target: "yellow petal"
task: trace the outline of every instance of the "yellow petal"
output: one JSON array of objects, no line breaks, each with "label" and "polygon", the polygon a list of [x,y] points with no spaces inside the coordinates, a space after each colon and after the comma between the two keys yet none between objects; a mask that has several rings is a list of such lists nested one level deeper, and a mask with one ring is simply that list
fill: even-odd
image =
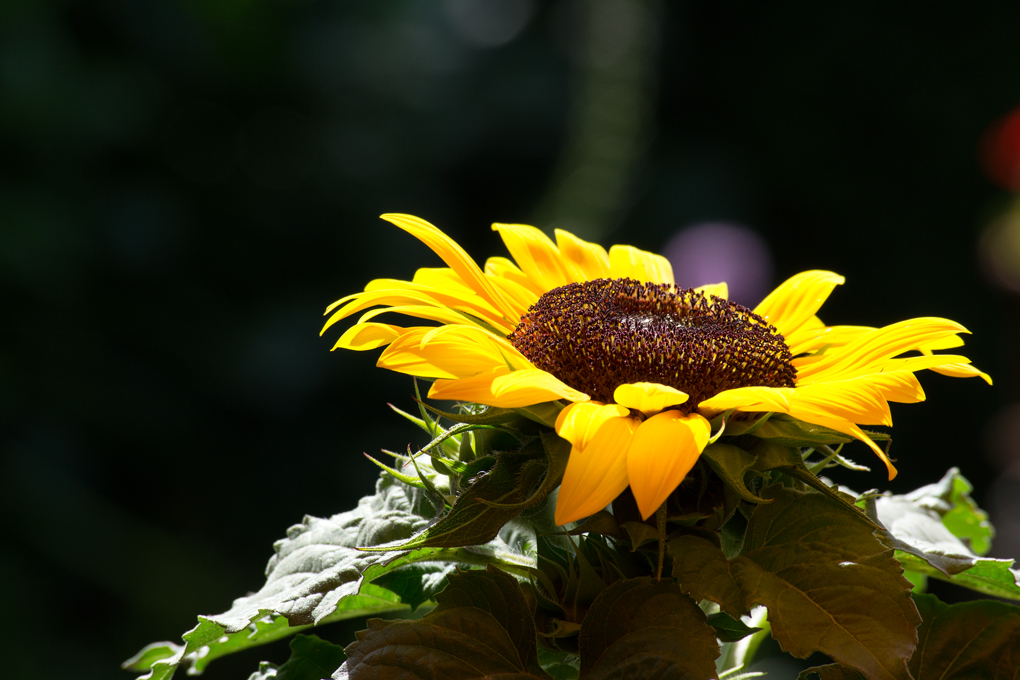
[{"label": "yellow petal", "polygon": [[993,384],[991,377],[968,363],[954,363],[950,364],[944,364],[932,367],[930,370],[947,376],[964,378],[971,377],[980,377],[989,385]]},{"label": "yellow petal", "polygon": [[627,454],[637,422],[627,416],[603,418],[594,434],[587,438],[589,443],[581,449],[575,445],[572,449],[559,493],[555,513],[555,524],[561,525],[586,517],[602,509],[616,498],[628,486],[627,463]]},{"label": "yellow petal", "polygon": [[558,435],[571,443],[574,447],[584,448],[604,421],[610,418],[626,417],[630,414],[627,408],[617,404],[605,404],[593,402],[570,404],[559,413],[555,424],[555,428]]},{"label": "yellow petal", "polygon": [[942,341],[948,337],[966,331],[960,324],[946,319],[930,317],[923,317],[899,322],[864,334],[846,345],[827,352],[822,359],[805,366],[798,366],[798,384],[811,378],[820,380],[837,378],[845,374],[879,371],[889,359],[905,352],[916,350],[930,343]]},{"label": "yellow petal", "polygon": [[788,412],[789,404],[785,395],[790,388],[776,388],[760,386],[754,386],[730,389],[719,393],[708,399],[701,401],[698,406],[699,412],[705,415],[712,415],[732,409],[748,412]]},{"label": "yellow petal", "polygon": [[808,352],[815,352],[824,348],[840,347],[849,343],[876,329],[872,327],[856,326],[848,326],[816,327],[806,322],[800,329],[784,336],[791,353],[795,356]]},{"label": "yellow petal", "polygon": [[728,286],[726,282],[721,282],[714,284],[708,284],[695,288],[696,291],[700,291],[707,295],[713,295],[724,299],[728,299]]},{"label": "yellow petal", "polygon": [[841,284],[845,281],[844,277],[829,271],[812,270],[798,274],[787,280],[766,297],[753,311],[778,329],[784,336],[791,334],[810,321],[831,293],[835,286]]},{"label": "yellow petal", "polygon": [[687,394],[672,387],[656,383],[643,382],[620,385],[614,392],[614,401],[628,408],[639,410],[645,415],[649,416],[659,412],[668,407],[686,402],[689,398]]},{"label": "yellow petal", "polygon": [[[499,367],[507,367],[507,361],[494,342],[476,342],[460,334],[448,332],[444,335],[435,336],[437,330],[452,327],[444,326],[437,328],[418,328],[410,329],[387,347],[377,361],[377,366],[420,377],[453,379],[469,377],[490,372]],[[422,341],[428,334],[433,334],[424,346]],[[529,361],[526,367],[532,367]]]},{"label": "yellow petal", "polygon": [[375,323],[360,323],[351,327],[341,336],[332,349],[349,349],[360,351],[373,349],[390,344],[407,330],[398,326]]},{"label": "yellow petal", "polygon": [[613,245],[609,252],[611,278],[630,278],[645,282],[674,284],[672,267],[669,261],[664,257],[629,246],[623,245]]},{"label": "yellow petal", "polygon": [[629,482],[643,519],[650,517],[681,482],[694,465],[706,445],[710,435],[711,426],[706,419],[695,413],[684,415],[672,409],[652,417],[640,424],[632,438],[627,461]]},{"label": "yellow petal", "polygon": [[493,230],[498,231],[511,255],[524,273],[544,291],[584,279],[579,271],[560,255],[558,248],[544,233],[532,226],[504,224],[492,224]]},{"label": "yellow petal", "polygon": [[419,239],[435,252],[444,262],[456,272],[464,283],[492,306],[504,314],[508,320],[513,317],[513,312],[485,276],[478,266],[458,244],[432,224],[414,216],[402,214],[385,214],[381,217]]},{"label": "yellow petal", "polygon": [[561,256],[572,263],[583,273],[586,280],[591,280],[610,277],[610,257],[603,247],[597,244],[587,242],[564,230],[555,229],[556,240]]},{"label": "yellow petal", "polygon": [[395,313],[435,321],[446,324],[462,324],[471,320],[466,314],[447,308],[419,305],[400,305],[369,310],[360,317],[358,323],[365,323],[384,313]]},{"label": "yellow petal", "polygon": [[518,408],[561,399],[567,399],[577,402],[587,401],[590,397],[569,387],[547,372],[536,369],[528,369],[510,372],[507,368],[500,367],[490,373],[457,380],[437,380],[430,389],[429,397],[435,399],[467,401],[503,408]]},{"label": "yellow petal", "polygon": [[511,259],[503,257],[491,257],[486,260],[484,270],[485,274],[494,280],[493,283],[501,279],[511,281],[533,293],[535,299],[546,291],[521,270]]}]

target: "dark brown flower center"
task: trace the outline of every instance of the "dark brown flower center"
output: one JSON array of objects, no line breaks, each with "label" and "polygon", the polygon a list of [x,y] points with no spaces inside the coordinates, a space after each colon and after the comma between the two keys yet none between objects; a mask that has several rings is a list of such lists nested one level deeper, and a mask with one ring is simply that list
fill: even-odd
[{"label": "dark brown flower center", "polygon": [[669,284],[649,284],[630,279],[602,279],[571,284],[548,291],[530,308],[508,339],[536,366],[598,401],[611,402],[614,390],[621,384],[654,381],[686,392],[691,399],[681,407],[690,411],[701,401],[727,389],[748,386],[793,387],[796,376],[791,354],[783,336],[762,318],[741,305],[690,289],[679,289]]}]

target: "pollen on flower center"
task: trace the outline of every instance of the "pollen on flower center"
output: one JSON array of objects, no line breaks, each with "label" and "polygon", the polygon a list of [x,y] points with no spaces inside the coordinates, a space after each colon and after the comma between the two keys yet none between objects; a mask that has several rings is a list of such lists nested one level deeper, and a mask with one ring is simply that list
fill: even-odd
[{"label": "pollen on flower center", "polygon": [[543,295],[521,319],[509,339],[534,365],[599,401],[611,403],[614,390],[621,384],[649,381],[670,386],[689,394],[689,401],[680,408],[693,410],[699,402],[727,389],[748,386],[793,387],[796,376],[791,354],[783,336],[770,324],[743,306],[691,289],[680,289],[668,284],[643,283],[632,279],[600,279],[554,288]]}]

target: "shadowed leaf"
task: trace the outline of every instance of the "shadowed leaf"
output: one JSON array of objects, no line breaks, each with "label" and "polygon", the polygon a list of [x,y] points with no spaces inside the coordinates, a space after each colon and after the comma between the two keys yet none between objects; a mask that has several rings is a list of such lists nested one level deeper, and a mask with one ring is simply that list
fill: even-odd
[{"label": "shadowed leaf", "polygon": [[547,678],[538,663],[533,614],[516,580],[491,566],[486,572],[474,571],[449,575],[449,587],[437,595],[438,607],[419,621],[398,621],[368,620],[369,630],[358,632],[358,640],[347,647],[348,661],[344,667],[352,680],[375,678],[395,679],[442,678],[450,680],[473,680],[479,678]]},{"label": "shadowed leaf", "polygon": [[705,616],[691,598],[670,581],[659,581],[646,577],[619,581],[610,586],[596,598],[583,623],[578,643],[581,655],[581,677],[585,680],[672,678],[698,680],[717,677],[714,660],[720,654],[713,630],[708,624]]},{"label": "shadowed leaf", "polygon": [[919,628],[919,644],[908,665],[916,680],[959,680],[975,678],[994,680],[1014,680],[1020,676],[1020,608],[1004,603],[986,600],[947,605],[931,595],[916,595],[915,599],[923,620]]}]

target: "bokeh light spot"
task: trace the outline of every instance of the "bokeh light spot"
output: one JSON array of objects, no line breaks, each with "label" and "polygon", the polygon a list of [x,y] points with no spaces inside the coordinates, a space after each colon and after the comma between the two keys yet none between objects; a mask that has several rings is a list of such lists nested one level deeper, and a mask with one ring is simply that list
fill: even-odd
[{"label": "bokeh light spot", "polygon": [[767,244],[759,235],[749,228],[737,224],[725,222],[710,222],[694,225],[683,229],[670,239],[664,249],[664,254],[672,264],[677,285],[681,287],[695,287],[707,284],[723,282],[728,283],[730,300],[752,307],[764,297],[772,280],[772,259]]}]

